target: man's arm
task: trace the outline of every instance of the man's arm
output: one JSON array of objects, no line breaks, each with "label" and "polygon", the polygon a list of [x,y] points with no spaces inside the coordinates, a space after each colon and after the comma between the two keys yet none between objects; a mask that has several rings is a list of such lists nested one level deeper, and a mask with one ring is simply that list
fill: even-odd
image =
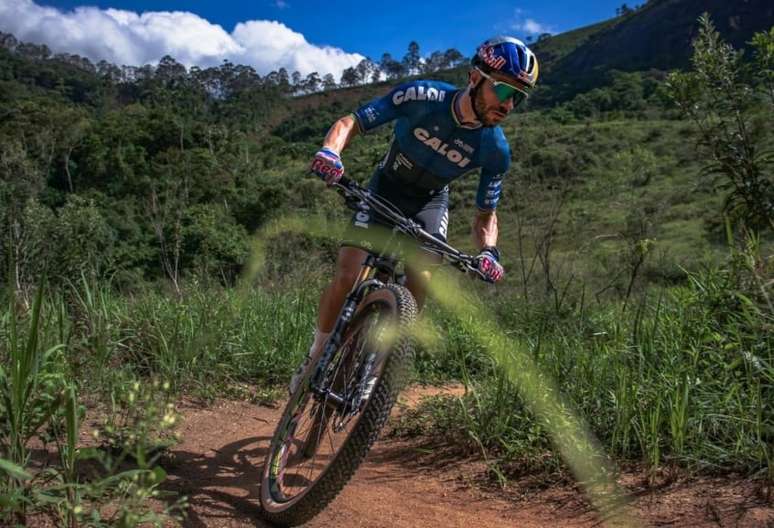
[{"label": "man's arm", "polygon": [[350,114],[337,120],[330,128],[323,142],[323,147],[331,150],[340,155],[349,143],[353,137],[359,133],[359,127],[353,116]]},{"label": "man's arm", "polygon": [[333,185],[341,179],[344,173],[344,168],[341,158],[341,154],[344,148],[348,145],[350,141],[359,131],[359,127],[354,116],[350,114],[339,119],[332,125],[325,137],[322,148],[316,153],[311,165],[310,170],[321,178],[329,185]]},{"label": "man's arm", "polygon": [[488,247],[497,247],[498,231],[497,218],[495,210],[478,210],[474,218],[472,233],[474,242],[479,250]]},{"label": "man's arm", "polygon": [[473,230],[473,238],[480,251],[477,257],[477,263],[479,271],[483,273],[485,280],[493,283],[499,281],[504,276],[504,270],[502,266],[499,262],[500,255],[496,246],[498,234],[497,219],[495,210],[483,210],[479,209],[474,219]]}]

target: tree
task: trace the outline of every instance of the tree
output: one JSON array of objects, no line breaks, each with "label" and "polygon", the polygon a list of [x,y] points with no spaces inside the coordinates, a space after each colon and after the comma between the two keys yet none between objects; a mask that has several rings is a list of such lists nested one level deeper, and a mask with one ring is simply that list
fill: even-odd
[{"label": "tree", "polygon": [[187,76],[187,72],[185,66],[176,61],[172,56],[165,55],[160,61],[155,71],[155,77],[169,86],[176,85],[185,80]]},{"label": "tree", "polygon": [[368,82],[372,77],[374,71],[378,69],[377,65],[372,61],[368,58],[364,58],[356,67],[356,71],[360,82],[364,84]]},{"label": "tree", "polygon": [[403,58],[403,65],[408,75],[414,75],[420,73],[422,63],[419,45],[416,41],[411,41],[408,46],[408,50],[406,54]]},{"label": "tree", "polygon": [[199,204],[189,208],[186,212],[182,231],[185,253],[193,269],[205,276],[220,276],[224,284],[228,284],[232,282],[249,256],[249,238],[243,226],[237,224],[234,219],[221,204]]},{"label": "tree", "polygon": [[18,40],[11,34],[0,32],[0,47],[13,51],[18,46]]},{"label": "tree", "polygon": [[354,67],[348,67],[342,72],[341,81],[341,85],[350,87],[357,85],[360,78],[357,69]]},{"label": "tree", "polygon": [[277,73],[277,86],[281,92],[285,94],[290,93],[290,79],[287,69],[281,66]]},{"label": "tree", "polygon": [[405,70],[403,64],[393,59],[390,53],[383,53],[380,63],[380,67],[389,80],[395,80],[405,75]]},{"label": "tree", "polygon": [[[699,18],[699,33],[693,44],[692,71],[684,73],[678,72],[669,75],[667,85],[670,96],[687,117],[691,119],[701,135],[699,145],[712,160],[705,168],[705,172],[716,177],[717,187],[725,192],[724,213],[742,227],[755,231],[774,227],[774,156],[766,152],[766,146],[771,144],[771,129],[757,122],[754,109],[760,98],[758,93],[763,87],[751,84],[743,74],[742,54],[723,41],[708,16],[707,12]],[[772,114],[772,101],[768,101],[763,113]]]},{"label": "tree", "polygon": [[373,68],[371,72],[371,77],[370,81],[371,83],[375,83],[380,82],[382,74],[382,72],[378,65],[375,63],[373,63]]},{"label": "tree", "polygon": [[102,60],[97,63],[96,68],[97,73],[104,79],[112,84],[120,83],[122,79],[122,70],[115,65],[104,60]]},{"label": "tree", "polygon": [[444,52],[446,65],[447,68],[452,68],[460,65],[465,59],[461,52],[454,48],[450,48]]},{"label": "tree", "polygon": [[294,71],[291,76],[291,82],[294,94],[300,91],[303,89],[302,82],[302,76],[300,72]]},{"label": "tree", "polygon": [[445,53],[438,51],[434,51],[428,58],[423,65],[422,69],[423,73],[429,73],[448,68],[448,62]]},{"label": "tree", "polygon": [[321,88],[322,82],[317,72],[311,72],[306,78],[303,83],[304,90],[307,92],[318,92]]},{"label": "tree", "polygon": [[33,60],[43,60],[48,59],[51,55],[50,49],[44,44],[39,45],[31,43],[18,43],[14,50],[20,55]]},{"label": "tree", "polygon": [[772,103],[774,103],[774,26],[767,33],[766,31],[755,34],[751,42],[754,49],[755,67],[754,76],[765,88]]},{"label": "tree", "polygon": [[337,84],[334,77],[331,73],[328,73],[323,76],[322,82],[322,86],[324,90],[331,90],[336,88]]},{"label": "tree", "polygon": [[0,141],[0,230],[4,235],[0,241],[0,254],[6,270],[13,269],[14,288],[24,300],[28,300],[28,293],[34,282],[34,277],[29,277],[25,271],[30,258],[29,245],[29,229],[24,215],[27,202],[36,199],[44,186],[43,174],[30,157],[28,150],[20,141]]},{"label": "tree", "polygon": [[56,60],[83,70],[92,73],[96,72],[96,69],[89,59],[76,54],[64,53],[59,53],[52,57]]}]

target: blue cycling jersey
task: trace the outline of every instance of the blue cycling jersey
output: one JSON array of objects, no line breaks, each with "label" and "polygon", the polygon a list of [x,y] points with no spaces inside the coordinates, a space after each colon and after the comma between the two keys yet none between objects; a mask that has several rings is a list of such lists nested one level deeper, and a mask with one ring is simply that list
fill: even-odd
[{"label": "blue cycling jersey", "polygon": [[476,199],[477,206],[483,210],[492,210],[496,208],[501,192],[502,178],[508,169],[510,160],[509,146],[500,127],[483,127],[471,128],[461,125],[454,111],[454,101],[462,92],[448,83],[419,80],[400,85],[386,95],[357,109],[353,114],[363,133],[396,119],[393,142],[382,164],[382,168],[388,177],[403,185],[409,192],[429,194],[444,188],[450,182],[475,169],[482,168]]}]

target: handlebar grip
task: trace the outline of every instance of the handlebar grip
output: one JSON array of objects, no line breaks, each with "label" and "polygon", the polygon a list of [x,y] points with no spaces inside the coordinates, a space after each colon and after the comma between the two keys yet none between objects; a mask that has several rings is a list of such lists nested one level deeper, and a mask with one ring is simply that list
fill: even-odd
[{"label": "handlebar grip", "polygon": [[343,176],[339,179],[338,183],[343,186],[346,187],[350,187],[351,183],[352,180],[351,180],[345,176]]}]

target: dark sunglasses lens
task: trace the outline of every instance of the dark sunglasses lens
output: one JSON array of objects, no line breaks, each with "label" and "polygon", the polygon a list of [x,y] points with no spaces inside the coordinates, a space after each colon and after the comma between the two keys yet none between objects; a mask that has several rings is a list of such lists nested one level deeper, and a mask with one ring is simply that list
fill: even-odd
[{"label": "dark sunglasses lens", "polygon": [[527,94],[518,90],[516,90],[512,95],[514,107],[518,106],[522,103],[528,98]]},{"label": "dark sunglasses lens", "polygon": [[502,103],[509,99],[513,99],[514,106],[517,106],[523,102],[527,97],[526,93],[508,84],[499,82],[493,84],[494,90],[498,98]]},{"label": "dark sunglasses lens", "polygon": [[518,91],[514,88],[504,83],[499,82],[493,85],[495,93],[500,101],[503,102],[514,96]]}]

